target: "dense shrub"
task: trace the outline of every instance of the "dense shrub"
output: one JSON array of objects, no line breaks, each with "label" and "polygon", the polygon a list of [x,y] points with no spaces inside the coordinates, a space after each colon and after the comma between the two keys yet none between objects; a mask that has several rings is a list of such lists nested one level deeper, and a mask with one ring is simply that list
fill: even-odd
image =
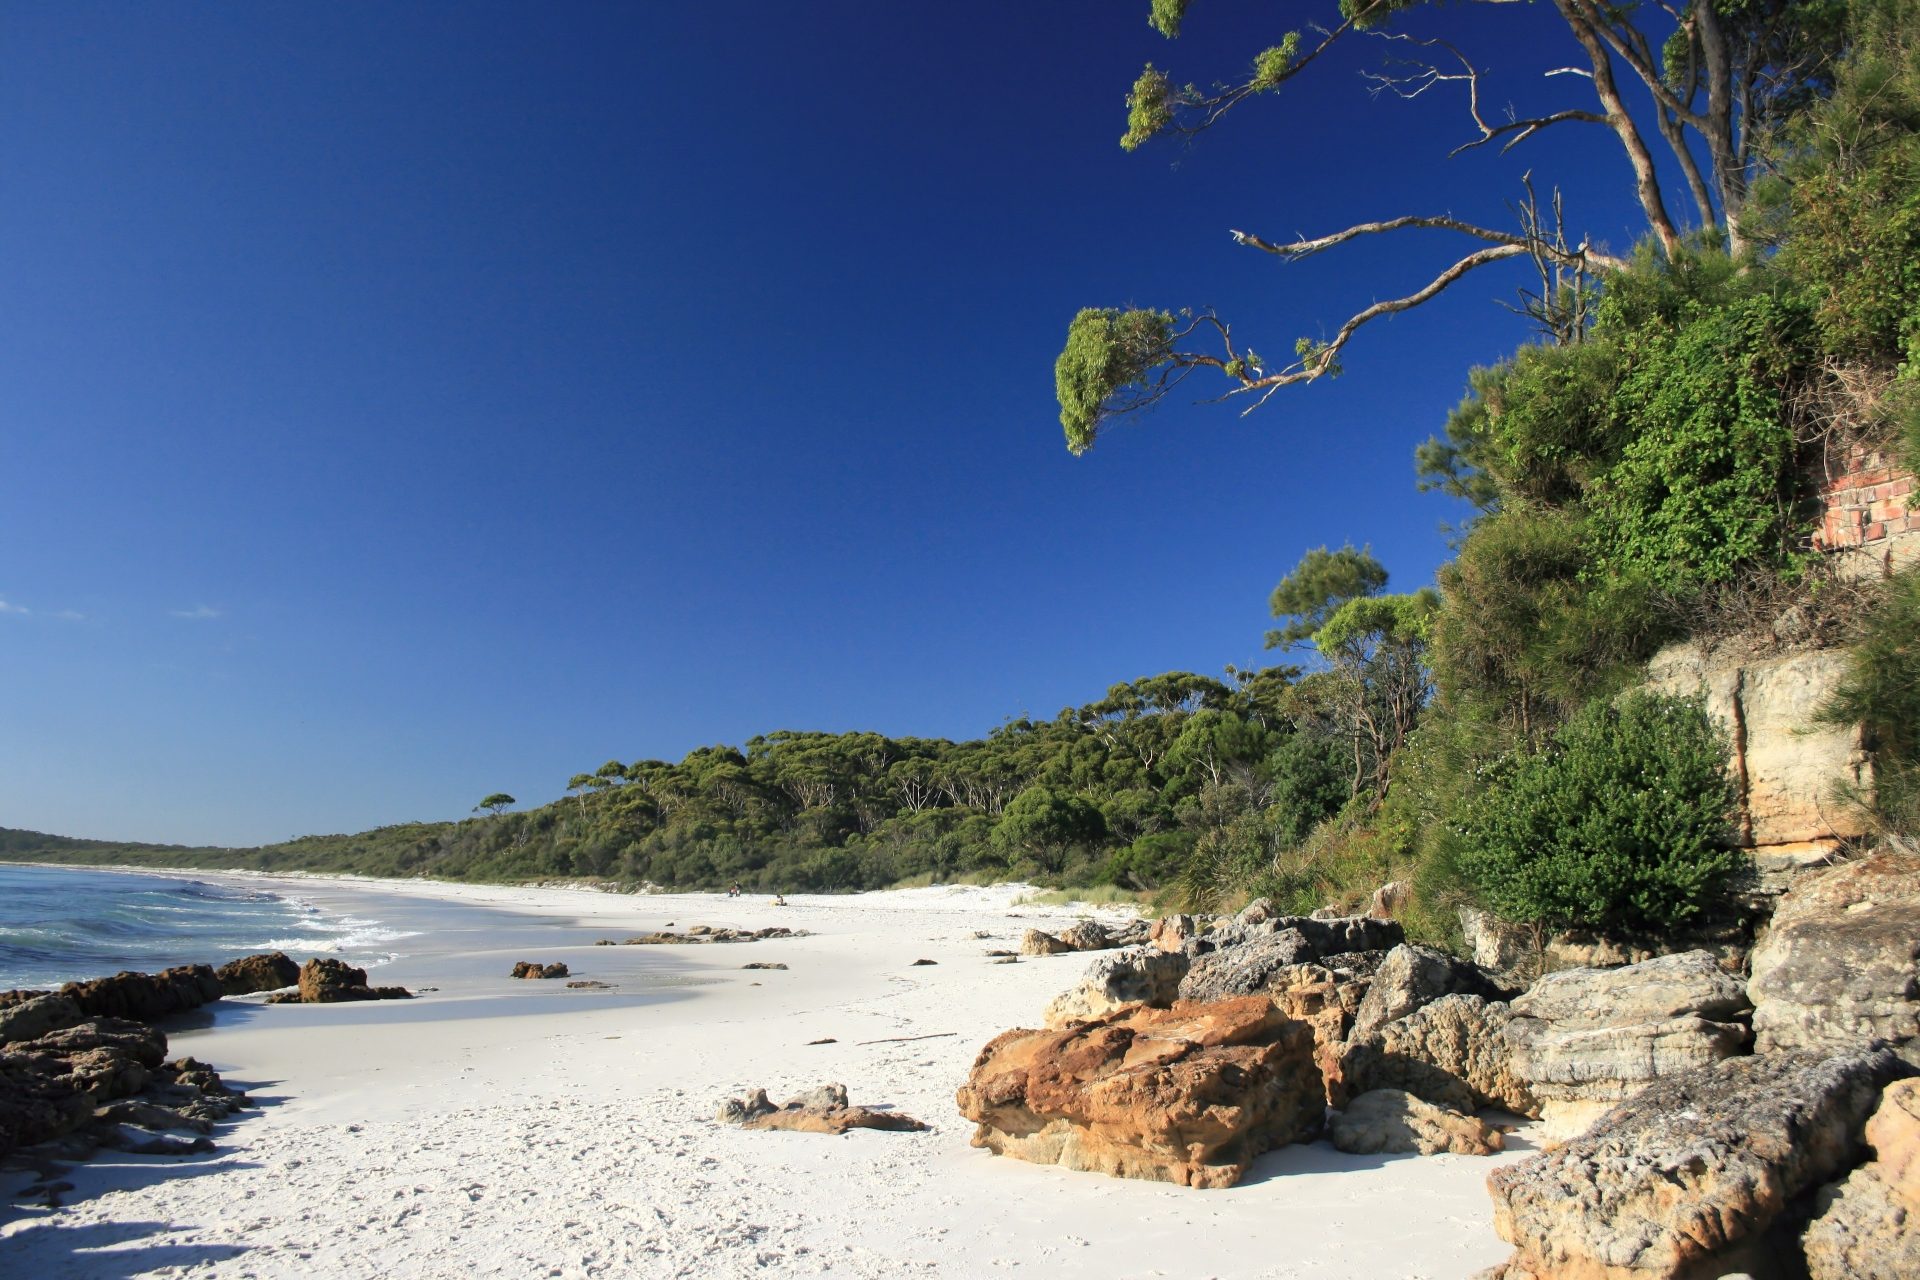
[{"label": "dense shrub", "polygon": [[1554,926],[1660,928],[1693,920],[1709,907],[1742,857],[1729,843],[1733,790],[1727,771],[1728,746],[1699,702],[1641,691],[1614,703],[1596,701],[1569,720],[1540,752],[1516,752],[1482,770],[1482,791],[1468,802],[1458,822],[1460,864],[1496,912],[1510,919]]},{"label": "dense shrub", "polygon": [[1890,827],[1909,835],[1920,833],[1920,570],[1909,568],[1890,581],[1886,595],[1864,622],[1863,634],[1850,656],[1850,667],[1835,696],[1822,711],[1822,718],[1835,724],[1862,724],[1874,754],[1876,806]]}]

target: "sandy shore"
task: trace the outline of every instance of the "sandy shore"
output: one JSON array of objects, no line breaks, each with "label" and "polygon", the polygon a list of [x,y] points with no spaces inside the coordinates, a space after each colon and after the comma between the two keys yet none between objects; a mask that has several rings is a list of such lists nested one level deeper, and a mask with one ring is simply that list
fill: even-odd
[{"label": "sandy shore", "polygon": [[[952,1098],[979,1046],[1009,1025],[1035,1025],[1046,1000],[1077,978],[1088,958],[1072,955],[993,965],[983,951],[1015,945],[1024,927],[1066,924],[1076,912],[1014,904],[1010,888],[935,888],[841,897],[795,897],[787,908],[709,895],[626,897],[577,892],[305,879],[284,886],[323,910],[378,920],[400,934],[374,980],[436,989],[411,1002],[315,1007],[224,1003],[202,1028],[174,1032],[174,1051],[206,1059],[266,1104],[217,1136],[219,1154],[190,1160],[107,1156],[68,1175],[77,1186],[59,1211],[0,1207],[0,1275],[23,1277],[727,1277],[744,1275],[1150,1277],[1463,1277],[1502,1258],[1483,1179],[1498,1159],[1344,1156],[1321,1142],[1268,1155],[1240,1187],[1202,1192],[1027,1165],[974,1150]],[[827,1080],[844,1082],[856,1103],[898,1106],[934,1126],[932,1133],[820,1135],[737,1132],[711,1120],[718,1098],[763,1085],[776,1100]],[[666,923],[811,929],[810,938],[691,948],[592,946]],[[580,991],[504,977],[514,960],[562,961],[615,990]],[[786,971],[743,971],[749,961],[786,962]]]}]

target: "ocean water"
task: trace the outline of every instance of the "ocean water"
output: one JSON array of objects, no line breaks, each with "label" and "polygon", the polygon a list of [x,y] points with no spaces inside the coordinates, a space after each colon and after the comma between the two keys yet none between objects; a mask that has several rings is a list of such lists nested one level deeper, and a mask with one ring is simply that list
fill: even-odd
[{"label": "ocean water", "polygon": [[294,894],[195,879],[187,874],[164,875],[0,864],[0,990],[47,987],[129,969],[150,972],[181,963],[217,964],[260,951],[283,950],[298,959],[333,953],[364,967],[396,958],[392,944],[414,933],[374,919],[326,911]]}]

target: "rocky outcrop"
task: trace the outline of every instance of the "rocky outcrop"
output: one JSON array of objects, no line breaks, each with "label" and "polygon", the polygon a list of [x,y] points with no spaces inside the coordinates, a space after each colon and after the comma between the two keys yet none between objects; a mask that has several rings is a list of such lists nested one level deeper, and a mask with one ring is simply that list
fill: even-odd
[{"label": "rocky outcrop", "polygon": [[1234,922],[1189,938],[1182,951],[1192,960],[1179,994],[1183,1000],[1210,1001],[1268,990],[1276,974],[1290,966],[1339,955],[1385,951],[1404,942],[1404,930],[1397,922],[1360,917],[1315,918],[1264,914],[1264,898],[1249,906]]},{"label": "rocky outcrop", "polygon": [[[165,1035],[147,1024],[107,1016],[67,1021],[74,1004],[63,997],[51,996],[12,1007],[35,1009],[34,1018],[45,1021],[50,1011],[62,1025],[0,1044],[0,1158],[16,1147],[57,1144],[47,1152],[57,1158],[80,1159],[99,1146],[158,1153],[211,1149],[202,1135],[246,1100],[226,1089],[215,1073],[188,1058],[167,1064]],[[191,1140],[165,1136],[172,1130],[192,1131]],[[29,1023],[16,1020],[13,1031],[26,1031]],[[159,1135],[129,1132],[129,1126]]]},{"label": "rocky outcrop", "polygon": [[1472,994],[1494,999],[1506,993],[1495,987],[1477,967],[1431,947],[1403,943],[1389,951],[1369,982],[1365,997],[1355,1014],[1351,1034],[1356,1037],[1367,1037],[1387,1023],[1405,1017],[1427,1003],[1448,994]]},{"label": "rocky outcrop", "polygon": [[1313,1138],[1320,1130],[1324,1114],[1322,1084],[1312,1061],[1313,1039],[1306,1025],[1287,1018],[1263,995],[1208,1004],[1181,1003],[1168,1010],[1138,1007],[1059,1030],[1014,1030],[997,1037],[981,1051],[956,1099],[961,1113],[978,1125],[972,1145],[1015,1158],[1119,1176],[1205,1187],[1232,1186],[1256,1156],[1277,1145]]},{"label": "rocky outcrop", "polygon": [[[695,925],[682,932],[659,931],[628,937],[617,945],[692,945],[750,942],[771,939],[809,937],[808,931],[791,929],[784,927],[771,927],[754,930],[740,930],[724,927]],[[602,939],[595,945],[616,945],[611,939]]]},{"label": "rocky outcrop", "polygon": [[1229,947],[1210,948],[1192,956],[1178,987],[1178,999],[1207,1002],[1263,992],[1280,972],[1317,958],[1318,953],[1299,930],[1290,928],[1275,932],[1261,933]]},{"label": "rocky outcrop", "polygon": [[1162,951],[1183,951],[1187,944],[1202,931],[1204,924],[1191,915],[1177,914],[1159,918],[1150,926],[1148,938],[1149,944]]},{"label": "rocky outcrop", "polygon": [[1505,1147],[1501,1132],[1475,1117],[1444,1108],[1400,1090],[1380,1089],[1358,1095],[1344,1111],[1335,1113],[1329,1125],[1329,1138],[1335,1149],[1354,1154],[1390,1153],[1489,1155]]},{"label": "rocky outcrop", "polygon": [[53,1030],[73,1026],[87,1016],[71,998],[53,993],[30,994],[18,1001],[0,1008],[0,1045],[21,1041],[33,1040]]},{"label": "rocky outcrop", "polygon": [[1889,848],[1802,877],[1781,900],[1769,930],[1754,950],[1749,992],[1754,1004],[1755,1045],[1761,1053],[1801,1048],[1835,1048],[1876,1039],[1905,1041],[1920,1033],[1920,857]]},{"label": "rocky outcrop", "polygon": [[1804,1251],[1811,1280],[1909,1280],[1920,1275],[1920,1080],[1908,1079],[1889,1086],[1865,1128],[1865,1140],[1875,1156],[1841,1183],[1824,1189],[1816,1205],[1817,1215],[1804,1234]]},{"label": "rocky outcrop", "polygon": [[1763,872],[1777,872],[1787,879],[1797,867],[1866,832],[1864,811],[1837,798],[1840,789],[1870,790],[1873,778],[1859,727],[1822,727],[1818,711],[1834,694],[1846,671],[1846,652],[1839,649],[1805,651],[1779,656],[1719,662],[1694,642],[1663,648],[1648,665],[1652,687],[1685,695],[1705,691],[1707,711],[1726,731],[1734,749],[1731,770],[1738,789],[1741,844],[1754,848]]},{"label": "rocky outcrop", "polygon": [[297,990],[271,996],[268,1003],[330,1003],[411,998],[413,993],[402,987],[368,987],[365,970],[329,958],[314,958],[300,968]]},{"label": "rocky outcrop", "polygon": [[1747,1009],[1744,986],[1704,952],[1689,952],[1615,969],[1576,969],[1548,975],[1511,1003],[1512,1018],[1506,1030],[1513,1073],[1524,1080],[1540,1105],[1546,1137],[1556,1140],[1582,1132],[1596,1117],[1658,1079],[1708,1065],[1740,1052],[1747,1040],[1747,1028],[1737,1020]]},{"label": "rocky outcrop", "polygon": [[547,963],[520,961],[514,965],[510,975],[513,979],[554,979],[569,977],[569,967],[563,962]]},{"label": "rocky outcrop", "polygon": [[1165,1008],[1173,1003],[1189,965],[1186,955],[1146,947],[1140,947],[1101,956],[1093,962],[1079,983],[1053,1000],[1042,1015],[1045,1025],[1051,1028],[1102,1017],[1127,1005],[1143,1003]]},{"label": "rocky outcrop", "polygon": [[230,996],[273,991],[296,985],[300,967],[283,953],[277,951],[249,956],[228,963],[217,970],[216,975],[222,984],[223,994]]},{"label": "rocky outcrop", "polygon": [[1488,1178],[1498,1234],[1516,1249],[1507,1273],[1549,1280],[1665,1280],[1746,1270],[1777,1220],[1802,1196],[1851,1166],[1858,1157],[1862,1126],[1886,1084],[1909,1070],[1889,1051],[1830,1056],[1808,1053],[1739,1057],[1654,1082],[1588,1133],[1552,1151],[1495,1171]]},{"label": "rocky outcrop", "polygon": [[856,1128],[901,1132],[927,1131],[928,1125],[902,1113],[850,1105],[844,1085],[829,1083],[795,1097],[777,1107],[771,1103],[763,1089],[754,1089],[745,1098],[721,1100],[716,1115],[720,1122],[752,1130],[840,1134]]},{"label": "rocky outcrop", "polygon": [[1329,1067],[1327,1085],[1329,1105],[1344,1107],[1348,1098],[1377,1089],[1399,1089],[1440,1106],[1462,1113],[1495,1106],[1522,1115],[1539,1115],[1539,1104],[1526,1080],[1514,1071],[1508,1028],[1513,1016],[1508,1005],[1473,995],[1447,995],[1346,1044]]},{"label": "rocky outcrop", "polygon": [[1033,956],[1064,954],[1074,951],[1073,947],[1058,937],[1037,929],[1028,929],[1022,937],[1019,949],[1021,954]]},{"label": "rocky outcrop", "polygon": [[154,974],[123,971],[111,977],[65,984],[60,993],[75,1002],[86,1016],[116,1018],[149,1023],[173,1014],[187,1011],[221,998],[225,988],[213,969],[205,964],[173,967]]},{"label": "rocky outcrop", "polygon": [[1503,921],[1478,908],[1460,907],[1458,914],[1468,957],[1495,982],[1504,987],[1521,988],[1547,973],[1576,968],[1618,968],[1685,951],[1706,950],[1728,973],[1745,973],[1753,937],[1743,918],[1643,934],[1605,933],[1582,929],[1549,932],[1533,926]]}]

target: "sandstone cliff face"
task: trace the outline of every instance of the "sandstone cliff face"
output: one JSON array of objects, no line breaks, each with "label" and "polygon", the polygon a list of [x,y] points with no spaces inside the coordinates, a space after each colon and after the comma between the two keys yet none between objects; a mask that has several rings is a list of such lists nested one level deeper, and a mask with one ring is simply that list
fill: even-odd
[{"label": "sandstone cliff face", "polygon": [[1832,851],[1841,840],[1866,835],[1865,814],[1835,797],[1840,787],[1871,789],[1871,769],[1859,729],[1821,727],[1815,714],[1837,688],[1847,666],[1844,650],[1815,650],[1727,663],[1715,662],[1695,643],[1681,643],[1662,649],[1649,664],[1650,685],[1665,692],[1690,694],[1705,690],[1708,713],[1727,731],[1734,747],[1733,773],[1740,792],[1740,842],[1754,849],[1762,873],[1783,873]]}]

